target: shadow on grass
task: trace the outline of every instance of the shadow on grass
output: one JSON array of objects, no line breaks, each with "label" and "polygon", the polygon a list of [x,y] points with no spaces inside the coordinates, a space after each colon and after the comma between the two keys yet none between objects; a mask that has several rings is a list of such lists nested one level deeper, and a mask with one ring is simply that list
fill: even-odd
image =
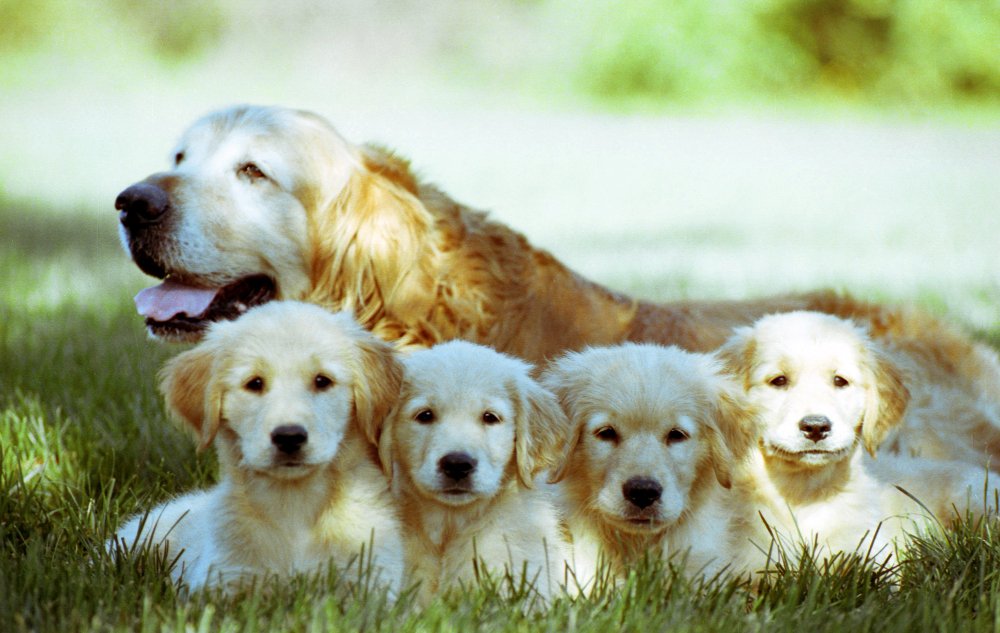
[{"label": "shadow on grass", "polygon": [[118,216],[110,203],[106,214],[99,214],[85,209],[54,211],[29,201],[0,200],[0,234],[3,240],[2,245],[4,249],[12,248],[30,258],[72,253],[85,258],[102,258],[114,256],[120,257],[127,261],[118,240],[117,234]]}]

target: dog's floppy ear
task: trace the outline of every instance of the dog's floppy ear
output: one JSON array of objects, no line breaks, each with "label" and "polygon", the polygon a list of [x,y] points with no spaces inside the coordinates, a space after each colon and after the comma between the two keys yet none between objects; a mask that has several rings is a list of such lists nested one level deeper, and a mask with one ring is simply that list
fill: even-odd
[{"label": "dog's floppy ear", "polygon": [[352,368],[353,378],[355,420],[367,439],[375,446],[379,445],[386,418],[397,404],[402,382],[403,370],[394,350],[386,343],[365,332],[355,341],[357,354]]},{"label": "dog's floppy ear", "polygon": [[725,488],[730,488],[732,484],[733,471],[748,455],[757,442],[760,431],[757,415],[746,400],[742,390],[733,379],[723,375],[717,374],[711,377],[717,384],[714,403],[710,408],[713,412],[713,424],[709,425],[714,472],[719,483]]},{"label": "dog's floppy ear", "polygon": [[730,337],[715,353],[716,358],[721,362],[726,372],[736,377],[744,389],[748,387],[752,373],[757,344],[751,327],[741,327],[734,329]]},{"label": "dog's floppy ear", "polygon": [[508,384],[508,390],[515,405],[515,444],[514,453],[519,481],[526,487],[531,488],[536,476],[553,465],[558,458],[560,449],[569,423],[554,395],[526,375]]},{"label": "dog's floppy ear", "polygon": [[540,382],[544,387],[554,394],[565,416],[565,423],[559,444],[562,449],[550,471],[548,483],[559,483],[566,475],[573,455],[582,439],[584,424],[578,419],[582,417],[578,410],[579,400],[578,396],[586,390],[590,374],[581,360],[581,353],[570,352],[552,362],[541,375]]},{"label": "dog's floppy ear", "polygon": [[221,411],[222,389],[221,384],[215,378],[216,351],[209,344],[202,344],[169,360],[160,371],[160,389],[173,416],[194,432],[199,441],[199,451],[212,444],[221,422]]},{"label": "dog's floppy ear", "polygon": [[434,296],[433,281],[427,269],[431,247],[427,240],[435,220],[415,194],[407,188],[414,184],[405,178],[408,173],[405,163],[377,148],[360,148],[359,164],[329,208],[319,209],[313,214],[314,234],[322,237],[315,245],[310,274],[315,292],[307,300],[322,304],[331,303],[328,289],[336,289],[339,295],[333,298],[341,308],[353,311],[358,321],[370,330],[385,320],[380,318],[387,312],[414,320],[430,311]]},{"label": "dog's floppy ear", "polygon": [[869,343],[867,358],[863,368],[869,386],[867,391],[861,431],[862,439],[865,448],[873,457],[879,447],[893,429],[901,422],[911,395],[905,385],[900,369],[879,349]]},{"label": "dog's floppy ear", "polygon": [[393,421],[399,413],[399,408],[395,408],[389,412],[381,429],[377,442],[377,453],[380,465],[387,478],[391,483],[394,473],[393,432],[391,425]]}]

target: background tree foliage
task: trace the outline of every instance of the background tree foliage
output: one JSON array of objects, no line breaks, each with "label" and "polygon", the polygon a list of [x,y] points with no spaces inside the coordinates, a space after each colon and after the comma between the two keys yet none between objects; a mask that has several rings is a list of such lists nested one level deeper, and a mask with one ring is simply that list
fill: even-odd
[{"label": "background tree foliage", "polygon": [[993,0],[757,0],[734,2],[726,0],[627,0],[599,0],[590,4],[591,41],[581,47],[580,85],[593,96],[624,96],[645,95],[669,98],[712,95],[727,92],[788,95],[817,92],[849,97],[868,95],[877,100],[940,99],[997,99],[1000,95],[1000,2]]},{"label": "background tree foliage", "polygon": [[[329,23],[332,39],[336,28],[367,29],[400,16],[410,23],[414,40],[437,39],[428,46],[442,64],[472,64],[462,78],[503,75],[537,86],[550,86],[558,78],[569,77],[570,91],[599,102],[639,99],[666,101],[719,98],[820,96],[880,102],[978,100],[1000,100],[1000,0],[589,0],[585,3],[574,0],[472,0],[472,6],[402,0],[365,7],[347,0],[324,3],[301,0],[280,7],[270,4],[275,33],[288,25],[284,15],[297,12],[313,23]],[[213,51],[226,36],[240,36],[233,24],[250,10],[266,16],[268,4],[255,0],[178,0],[168,3],[143,0],[0,0],[0,52],[31,51],[55,44],[71,51],[99,39],[107,29],[127,29],[138,49],[169,65],[196,59]],[[501,22],[509,36],[520,38],[503,46],[484,47],[481,35]],[[296,33],[287,33],[289,45],[295,46]]]}]

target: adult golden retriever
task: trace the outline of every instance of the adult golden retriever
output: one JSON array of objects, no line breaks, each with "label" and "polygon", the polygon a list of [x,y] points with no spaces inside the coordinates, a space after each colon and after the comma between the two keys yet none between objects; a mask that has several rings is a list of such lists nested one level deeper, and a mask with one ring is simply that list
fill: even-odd
[{"label": "adult golden retriever", "polygon": [[753,445],[757,430],[752,408],[746,406],[738,383],[723,373],[720,363],[710,356],[657,345],[629,343],[569,353],[554,361],[544,372],[540,381],[557,395],[572,426],[563,456],[551,473],[550,482],[556,485],[572,539],[574,580],[585,593],[607,577],[620,578],[645,555],[685,564],[687,572],[711,577],[723,571],[741,572],[762,566],[763,559],[750,543],[751,525],[756,516],[746,497],[731,489],[733,479]]},{"label": "adult golden retriever", "polygon": [[557,458],[567,423],[555,397],[530,378],[530,364],[468,341],[451,341],[405,356],[403,389],[397,409],[368,433],[378,439],[381,461],[391,480],[404,528],[409,583],[419,583],[418,596],[425,603],[441,592],[460,583],[470,584],[487,571],[498,581],[509,575],[517,586],[526,580],[544,603],[560,590],[568,550],[555,506],[546,491],[535,486],[535,479]]},{"label": "adult golden retriever", "polygon": [[116,199],[122,240],[137,266],[166,283],[136,297],[153,335],[178,341],[198,338],[208,322],[235,316],[248,307],[276,298],[305,300],[332,308],[352,310],[365,327],[388,341],[424,347],[453,338],[472,340],[538,363],[565,350],[632,340],[674,344],[693,351],[709,351],[722,343],[735,325],[748,324],[767,313],[797,309],[811,309],[859,318],[871,326],[875,335],[917,338],[927,346],[927,361],[958,373],[1000,402],[1000,365],[993,351],[974,343],[952,327],[917,314],[865,304],[827,293],[753,300],[656,304],[633,299],[580,277],[545,252],[532,247],[522,235],[457,202],[436,187],[415,177],[406,161],[379,147],[352,145],[316,114],[276,107],[238,106],[209,114],[189,127],[176,146],[173,167],[125,189]]},{"label": "adult golden retriever", "polygon": [[[893,541],[926,523],[925,508],[944,522],[966,513],[983,514],[985,489],[991,480],[995,489],[1000,477],[966,461],[932,459],[924,454],[965,457],[972,434],[960,432],[968,424],[946,406],[950,399],[959,408],[965,397],[955,398],[946,385],[931,383],[905,367],[912,365],[905,350],[887,348],[876,342],[859,325],[831,315],[811,312],[794,312],[764,317],[751,327],[740,328],[718,354],[738,379],[761,420],[761,431],[749,470],[737,485],[781,536],[822,546],[825,553],[850,552],[872,546],[872,552],[891,553]],[[920,426],[947,428],[951,424],[958,432],[943,446],[933,434],[921,431]],[[921,506],[897,489],[897,484],[921,501]]]},{"label": "adult golden retriever", "polygon": [[358,566],[370,564],[371,579],[398,593],[402,586],[404,555],[399,522],[388,494],[388,483],[361,428],[386,415],[397,397],[402,372],[390,347],[361,328],[347,313],[332,314],[316,306],[297,302],[276,302],[250,310],[238,320],[212,325],[202,343],[169,361],[163,371],[161,388],[174,415],[198,436],[203,447],[214,443],[221,468],[217,486],[184,495],[124,524],[108,547],[125,546],[126,551],[146,540],[179,558],[172,577],[194,589],[211,585],[229,589],[255,577],[285,577],[333,566],[357,578]]}]

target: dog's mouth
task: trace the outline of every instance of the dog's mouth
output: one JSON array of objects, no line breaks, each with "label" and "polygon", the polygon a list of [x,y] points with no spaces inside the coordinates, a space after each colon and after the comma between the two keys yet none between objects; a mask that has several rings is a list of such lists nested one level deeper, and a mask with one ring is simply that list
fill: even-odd
[{"label": "dog's mouth", "polygon": [[838,448],[814,448],[801,450],[785,448],[770,443],[767,447],[769,453],[773,456],[785,461],[816,465],[820,465],[841,460],[849,455],[854,446]]},{"label": "dog's mouth", "polygon": [[430,491],[433,498],[444,504],[452,506],[459,506],[474,502],[480,497],[479,492],[470,486],[452,485],[434,489]]},{"label": "dog's mouth", "polygon": [[649,534],[661,532],[673,523],[656,511],[647,510],[641,511],[625,511],[621,513],[616,512],[612,513],[606,512],[605,516],[608,521],[622,531],[637,534]]},{"label": "dog's mouth", "polygon": [[140,315],[145,317],[148,330],[154,336],[167,340],[182,342],[197,341],[212,322],[235,319],[253,307],[264,304],[276,298],[277,288],[275,281],[266,275],[258,274],[241,278],[224,286],[212,288],[186,284],[168,276],[161,285],[141,290],[135,297],[135,304]]},{"label": "dog's mouth", "polygon": [[669,526],[669,523],[659,516],[650,515],[646,516],[639,516],[616,516],[614,521],[623,531],[638,534],[651,534],[661,532]]},{"label": "dog's mouth", "polygon": [[308,462],[303,459],[287,458],[289,459],[276,459],[269,466],[262,468],[259,467],[255,469],[262,475],[274,480],[282,480],[287,481],[300,479],[313,473],[318,468],[316,464]]}]

